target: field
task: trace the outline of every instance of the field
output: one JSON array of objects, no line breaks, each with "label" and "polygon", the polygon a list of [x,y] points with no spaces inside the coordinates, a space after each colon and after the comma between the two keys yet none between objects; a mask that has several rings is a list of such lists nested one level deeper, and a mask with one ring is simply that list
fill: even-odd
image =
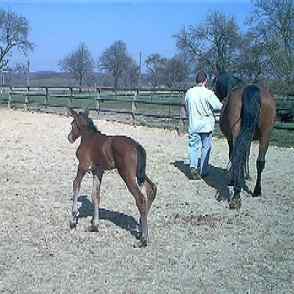
[{"label": "field", "polygon": [[[102,89],[100,95],[100,112],[99,117],[110,120],[126,122],[133,124],[155,127],[174,129],[179,126],[180,107],[176,104],[181,103],[183,92],[180,91],[162,90],[157,91],[153,90],[140,90],[140,94],[136,96],[136,102],[134,110],[131,102],[134,98],[135,90],[122,90],[115,93],[110,89]],[[98,109],[96,99],[98,93],[86,88],[80,94],[78,88],[72,88],[72,92],[69,88],[62,88],[46,88],[49,94],[46,107],[42,104],[45,102],[45,88],[32,88],[27,107],[30,110],[41,110],[49,112],[63,111],[65,105],[79,108],[88,108],[94,110]],[[294,147],[294,121],[286,123],[277,122],[271,137],[271,144],[276,146],[285,147]],[[14,88],[14,93],[19,93],[16,95],[12,95],[11,106],[14,108],[19,108],[23,109],[25,107],[25,98],[26,88]],[[277,96],[277,101],[278,111],[288,112],[294,110],[294,102],[293,97],[287,97]],[[0,104],[7,105],[8,97],[8,89],[5,90],[0,97]],[[217,128],[214,135],[221,137],[223,136]],[[131,115],[133,109],[135,117]],[[43,96],[37,94],[43,92]]]},{"label": "field", "polygon": [[[132,248],[136,240],[133,234],[138,214],[132,197],[115,171],[106,173],[102,183],[101,222],[98,234],[88,231],[92,210],[90,201],[91,185],[91,175],[85,177],[79,197],[81,218],[77,229],[69,231],[72,185],[77,166],[75,153],[78,143],[71,145],[67,141],[71,118],[54,114],[36,113],[0,109],[1,198],[0,217],[0,293],[124,293],[128,294],[161,293],[294,293],[294,231],[293,227],[294,189],[293,181],[294,157],[293,148],[281,148],[270,146],[263,178],[263,196],[256,199],[246,192],[242,192],[242,207],[239,212],[229,210],[226,201],[216,201],[216,194],[226,196],[225,171],[227,163],[227,144],[222,138],[215,138],[209,177],[204,181],[192,181],[187,178],[184,162],[186,158],[186,137],[178,137],[174,131],[122,124],[100,120],[94,122],[103,133],[132,136],[147,149],[147,173],[158,186],[158,194],[149,216],[150,245],[143,249]],[[251,173],[255,179],[255,161],[259,146],[252,144]],[[255,184],[252,180],[247,183],[250,190]]]}]

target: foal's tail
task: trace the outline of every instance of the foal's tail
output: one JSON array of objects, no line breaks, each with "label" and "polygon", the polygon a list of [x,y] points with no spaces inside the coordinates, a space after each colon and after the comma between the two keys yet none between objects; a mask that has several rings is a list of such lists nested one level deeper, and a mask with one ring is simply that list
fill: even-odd
[{"label": "foal's tail", "polygon": [[146,152],[144,148],[139,144],[137,146],[137,169],[136,173],[137,179],[138,184],[141,185],[143,184],[145,179],[146,163]]},{"label": "foal's tail", "polygon": [[261,95],[259,87],[253,85],[249,85],[244,89],[242,97],[241,120],[241,127],[239,135],[234,143],[232,163],[234,186],[237,190],[241,191],[241,185],[244,179],[244,171],[246,164],[246,154],[249,154],[250,150],[251,142],[253,138],[255,130],[259,123],[260,118],[261,100]]}]

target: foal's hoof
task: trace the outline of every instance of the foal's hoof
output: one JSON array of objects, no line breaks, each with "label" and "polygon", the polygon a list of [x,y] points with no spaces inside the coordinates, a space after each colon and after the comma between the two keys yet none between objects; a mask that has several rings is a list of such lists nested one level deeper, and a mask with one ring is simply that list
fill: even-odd
[{"label": "foal's hoof", "polygon": [[77,222],[76,221],[72,222],[74,221],[70,221],[70,229],[72,229],[76,228],[77,224]]},{"label": "foal's hoof", "polygon": [[135,243],[133,246],[135,248],[140,248],[147,247],[147,240],[140,240],[140,241]]},{"label": "foal's hoof", "polygon": [[241,199],[239,198],[233,198],[229,203],[229,208],[232,209],[240,209],[241,205]]}]

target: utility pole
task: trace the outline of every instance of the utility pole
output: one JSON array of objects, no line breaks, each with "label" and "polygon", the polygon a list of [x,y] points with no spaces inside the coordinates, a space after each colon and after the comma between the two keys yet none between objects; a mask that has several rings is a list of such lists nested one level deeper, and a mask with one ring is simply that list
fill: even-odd
[{"label": "utility pole", "polygon": [[27,87],[30,87],[30,62],[31,61],[27,60],[27,64],[26,77],[26,81]]},{"label": "utility pole", "polygon": [[138,88],[142,87],[141,86],[141,72],[142,68],[141,70],[142,64],[142,53],[140,50],[139,57],[139,73],[138,84]]}]

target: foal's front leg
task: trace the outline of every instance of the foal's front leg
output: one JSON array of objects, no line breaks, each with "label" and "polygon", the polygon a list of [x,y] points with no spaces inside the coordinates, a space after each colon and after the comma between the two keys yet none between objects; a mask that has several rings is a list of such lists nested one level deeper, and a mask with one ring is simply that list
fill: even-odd
[{"label": "foal's front leg", "polygon": [[94,207],[94,211],[93,216],[91,223],[92,223],[91,231],[98,231],[99,220],[99,216],[100,196],[100,189],[103,173],[104,172],[99,170],[94,172],[93,171],[93,176],[92,195],[92,202]]},{"label": "foal's front leg", "polygon": [[73,200],[72,211],[72,215],[70,221],[70,227],[71,229],[75,228],[78,222],[78,213],[79,215],[78,207],[77,203],[80,190],[81,182],[86,172],[79,168],[75,179],[73,182]]}]

